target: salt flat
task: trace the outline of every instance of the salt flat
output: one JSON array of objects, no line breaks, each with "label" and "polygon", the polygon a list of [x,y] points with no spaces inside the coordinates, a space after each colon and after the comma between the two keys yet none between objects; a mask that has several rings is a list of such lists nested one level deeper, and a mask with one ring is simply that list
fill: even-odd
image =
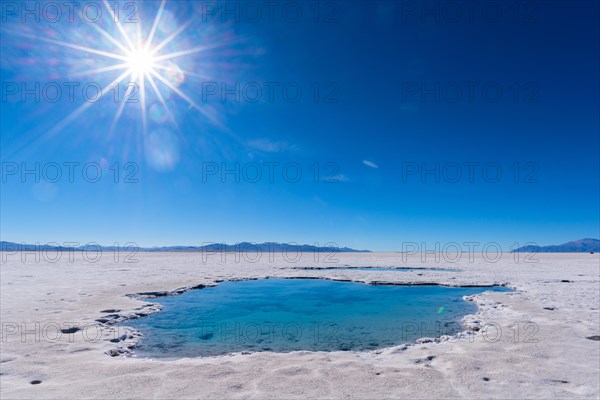
[{"label": "salt flat", "polygon": [[[527,263],[511,254],[489,256],[461,254],[458,260],[430,255],[404,255],[396,253],[340,253],[325,261],[325,254],[306,253],[296,262],[279,254],[242,257],[236,260],[235,254],[209,255],[198,253],[138,253],[136,263],[125,262],[123,254],[104,253],[96,263],[77,252],[71,255],[64,253],[56,263],[39,254],[4,254],[0,270],[2,332],[0,378],[2,398],[329,398],[600,398],[600,342],[588,338],[600,335],[600,254],[538,254]],[[472,333],[450,340],[395,347],[367,352],[311,352],[238,354],[206,358],[170,360],[141,359],[125,355],[112,357],[126,342],[114,343],[115,329],[95,321],[109,315],[128,315],[147,312],[152,299],[142,300],[126,296],[133,293],[169,291],[225,280],[266,277],[317,277],[373,283],[433,283],[453,286],[506,284],[516,291],[475,295],[480,312],[464,320]],[[418,270],[406,272],[351,270],[304,270],[297,267],[387,266],[460,269],[456,272]],[[81,331],[56,335],[58,327],[78,326]]]}]

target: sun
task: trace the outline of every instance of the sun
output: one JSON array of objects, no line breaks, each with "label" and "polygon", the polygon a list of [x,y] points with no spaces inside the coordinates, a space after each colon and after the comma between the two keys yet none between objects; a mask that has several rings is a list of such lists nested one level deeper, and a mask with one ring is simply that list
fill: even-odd
[{"label": "sun", "polygon": [[[188,103],[188,108],[194,108],[214,124],[218,122],[211,110],[198,104],[179,87],[185,75],[198,76],[193,72],[184,70],[174,63],[175,59],[203,52],[214,46],[209,46],[205,43],[190,48],[169,52],[165,51],[170,44],[177,49],[177,39],[190,25],[195,20],[194,16],[181,24],[159,41],[155,40],[167,1],[161,1],[154,19],[148,32],[142,29],[142,20],[137,21],[137,25],[127,31],[122,24],[116,22],[118,18],[108,0],[101,0],[111,17],[108,21],[115,24],[116,30],[121,35],[115,37],[96,23],[89,25],[99,34],[99,46],[89,47],[48,37],[42,37],[25,33],[20,34],[29,38],[110,59],[111,64],[70,74],[74,77],[95,75],[109,73],[117,76],[104,87],[99,88],[100,97],[113,92],[113,88],[125,83],[127,88],[124,99],[118,106],[108,133],[112,135],[127,103],[139,104],[143,134],[147,134],[147,95],[152,92],[164,110],[171,123],[178,124],[164,96],[172,93]],[[63,129],[95,103],[88,101],[79,106],[48,131],[49,136]],[[132,101],[130,96],[139,96],[139,101]]]},{"label": "sun", "polygon": [[143,76],[148,75],[154,73],[157,65],[156,57],[153,56],[153,52],[144,46],[129,52],[126,56],[126,64],[129,69],[131,74],[135,76]]}]

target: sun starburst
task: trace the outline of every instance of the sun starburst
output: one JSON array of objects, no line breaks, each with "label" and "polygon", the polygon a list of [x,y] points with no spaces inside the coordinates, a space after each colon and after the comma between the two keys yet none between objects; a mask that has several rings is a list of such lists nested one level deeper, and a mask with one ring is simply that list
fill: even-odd
[{"label": "sun starburst", "polygon": [[[182,77],[196,74],[181,69],[174,61],[178,58],[202,52],[211,47],[205,45],[168,53],[164,50],[180,36],[194,19],[188,20],[172,31],[160,42],[154,43],[165,10],[166,0],[161,1],[149,31],[144,37],[141,20],[136,23],[136,32],[133,34],[125,29],[122,23],[117,23],[117,17],[107,0],[102,0],[120,36],[115,37],[95,23],[91,26],[105,39],[117,48],[116,52],[101,47],[95,48],[67,42],[47,37],[41,37],[28,34],[22,34],[33,39],[98,56],[113,62],[112,64],[81,71],[72,75],[81,76],[113,73],[117,77],[101,89],[101,97],[105,96],[111,88],[124,82],[129,82],[124,98],[126,99],[133,93],[139,94],[139,101],[135,101],[140,107],[143,131],[146,135],[147,121],[147,89],[150,89],[163,108],[170,121],[177,125],[172,112],[166,102],[160,86],[177,95],[191,107],[199,111],[212,122],[216,123],[214,116],[198,104],[178,86],[184,78],[174,82],[170,77],[174,75]],[[54,134],[63,129],[96,102],[86,102],[71,112],[50,130],[49,134]],[[123,101],[118,105],[109,133],[112,133],[122,115],[127,102]]]}]

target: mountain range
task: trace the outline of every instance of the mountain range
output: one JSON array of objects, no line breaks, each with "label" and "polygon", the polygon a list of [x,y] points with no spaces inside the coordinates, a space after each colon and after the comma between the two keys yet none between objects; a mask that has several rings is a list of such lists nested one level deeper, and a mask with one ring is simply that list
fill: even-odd
[{"label": "mountain range", "polygon": [[347,247],[325,246],[319,246],[304,244],[292,244],[271,242],[257,243],[243,242],[236,244],[215,243],[199,246],[184,246],[138,247],[134,244],[124,245],[120,247],[116,246],[102,246],[93,244],[89,244],[77,246],[69,246],[66,242],[62,245],[56,244],[30,244],[0,241],[0,251],[61,251],[84,250],[95,251],[99,249],[103,251],[132,250],[147,252],[187,252],[210,251],[210,252],[221,251],[270,252],[371,252],[368,250],[357,250]]},{"label": "mountain range", "polygon": [[587,238],[573,241],[558,245],[539,246],[537,245],[529,245],[521,247],[512,252],[540,252],[544,253],[561,252],[595,252],[600,251],[600,240],[591,238]]},{"label": "mountain range", "polygon": [[[319,246],[304,244],[292,244],[272,242],[257,243],[243,242],[236,244],[214,243],[198,246],[185,246],[181,245],[154,247],[138,247],[133,244],[126,246],[102,246],[89,244],[72,247],[66,244],[30,244],[0,241],[0,251],[61,251],[84,250],[96,251],[100,248],[103,251],[132,250],[144,252],[195,252],[208,251],[212,252],[221,251],[230,252],[234,251],[255,252],[371,252],[367,250],[358,250],[346,247],[324,246]],[[543,253],[558,252],[600,252],[600,239],[586,238],[557,245],[540,246],[536,245],[528,245],[520,247],[512,252],[539,252]]]}]

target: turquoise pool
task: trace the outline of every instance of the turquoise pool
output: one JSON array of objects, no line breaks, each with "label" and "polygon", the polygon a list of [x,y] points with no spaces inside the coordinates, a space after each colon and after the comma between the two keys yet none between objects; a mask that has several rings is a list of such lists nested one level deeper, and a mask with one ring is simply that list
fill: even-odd
[{"label": "turquoise pool", "polygon": [[462,329],[459,322],[463,315],[476,312],[476,305],[462,300],[463,296],[482,292],[486,290],[505,291],[510,289],[499,287],[454,288],[438,286],[375,286],[359,283],[314,279],[262,279],[248,281],[222,282],[218,286],[190,291],[181,295],[152,299],[165,307],[162,311],[127,323],[141,331],[145,336],[134,352],[140,356],[173,358],[217,355],[246,351],[267,351],[286,352],[298,350],[325,351],[378,349],[408,342],[418,338],[453,334]]},{"label": "turquoise pool", "polygon": [[425,272],[429,271],[438,272],[460,272],[460,269],[440,268],[422,268],[400,267],[353,267],[348,266],[344,267],[305,267],[297,268],[295,269],[310,270],[348,270],[371,271],[384,271],[407,272]]}]

